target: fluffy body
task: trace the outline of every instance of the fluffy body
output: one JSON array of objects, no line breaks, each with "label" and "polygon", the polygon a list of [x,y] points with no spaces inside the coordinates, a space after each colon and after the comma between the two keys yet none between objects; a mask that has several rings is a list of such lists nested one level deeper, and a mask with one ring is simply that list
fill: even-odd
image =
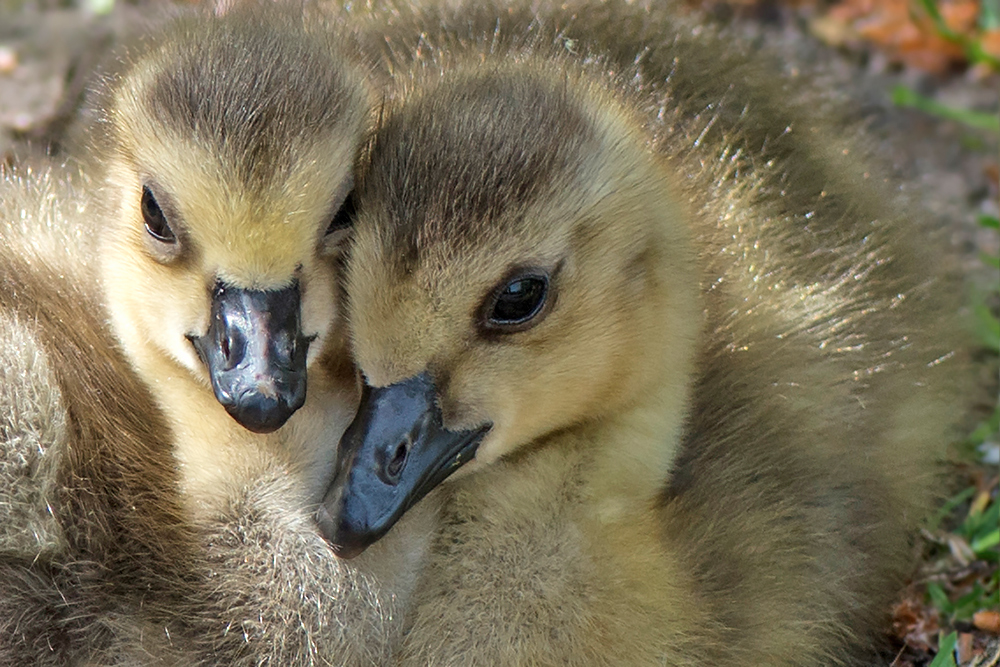
[{"label": "fluffy body", "polygon": [[[178,606],[176,611],[192,621],[189,634],[206,664],[247,665],[383,664],[400,632],[401,607],[416,581],[403,563],[417,561],[430,536],[422,522],[434,516],[432,507],[416,518],[412,537],[405,532],[370,558],[354,563],[339,562],[316,531],[311,514],[356,401],[357,381],[337,319],[336,275],[339,234],[327,230],[351,187],[355,160],[368,125],[370,102],[362,64],[342,23],[308,23],[299,7],[262,4],[182,20],[126,51],[98,92],[94,148],[100,173],[103,221],[98,243],[101,274],[113,326],[139,375],[148,385],[167,419],[180,472],[180,495],[197,534],[207,570],[202,603]],[[307,402],[281,429],[269,435],[253,434],[236,423],[213,397],[205,369],[187,338],[208,328],[213,285],[219,280],[250,290],[278,289],[299,282],[303,333],[310,338]],[[180,241],[180,254],[165,256],[152,247],[139,209],[142,186],[151,187]]]},{"label": "fluffy body", "polygon": [[396,559],[419,560],[418,539],[400,547],[392,541],[364,562],[348,563],[336,559],[315,530],[304,493],[280,461],[233,493],[218,513],[193,520],[184,507],[168,429],[152,398],[123,355],[107,322],[87,238],[92,215],[71,169],[5,173],[0,185],[0,248],[0,374],[0,517],[0,610],[3,618],[0,665],[328,665],[384,663],[400,630],[399,601],[413,585]]},{"label": "fluffy body", "polygon": [[[935,468],[970,373],[953,313],[959,290],[939,271],[939,249],[914,242],[906,205],[887,190],[844,133],[788,101],[797,95],[739,50],[658,10],[608,2],[596,7],[574,4],[536,12],[522,5],[398,11],[372,30],[386,37],[383,57],[396,78],[356,191],[357,219],[345,277],[356,364],[373,387],[384,387],[425,372],[435,379],[445,428],[457,430],[493,423],[474,460],[443,485],[444,511],[417,591],[417,606],[399,658],[406,665],[760,665],[865,664],[876,657],[888,605],[910,564],[910,535],[931,502]],[[485,301],[516,267],[543,267],[551,274],[555,300],[538,326],[506,335],[484,335],[480,323]]]},{"label": "fluffy body", "polygon": [[[99,265],[113,326],[136,370],[151,388],[173,432],[184,492],[193,512],[211,511],[241,487],[244,479],[280,460],[308,487],[330,467],[331,450],[355,400],[354,378],[337,331],[335,273],[337,239],[325,233],[351,186],[354,161],[367,125],[369,102],[361,64],[347,53],[350,36],[326,25],[307,26],[300,9],[251,4],[218,16],[201,11],[178,19],[122,51],[95,94],[90,167],[99,186]],[[251,434],[234,421],[213,396],[208,373],[189,339],[206,334],[211,316],[212,292],[218,281],[240,288],[267,291],[300,284],[302,333],[309,340],[307,403],[276,434]],[[172,247],[159,246],[145,229],[141,203],[144,186],[152,191],[178,240]]]},{"label": "fluffy body", "polygon": [[107,323],[92,255],[87,249],[92,212],[70,169],[4,173],[0,186],[0,374],[0,511],[3,521],[0,530],[0,665],[108,665],[384,665],[401,632],[402,605],[416,581],[405,563],[419,562],[433,524],[415,516],[412,538],[388,540],[382,549],[352,563],[338,560],[314,528],[306,494],[281,460],[245,479],[215,514],[193,517],[186,507],[167,426],[149,391],[133,371]]},{"label": "fluffy body", "polygon": [[[0,610],[6,623],[0,665],[384,665],[401,631],[402,607],[416,581],[412,567],[431,538],[432,505],[380,549],[351,563],[338,560],[317,532],[310,512],[356,398],[356,379],[336,323],[336,239],[324,234],[350,185],[353,164],[367,119],[367,97],[356,68],[335,44],[340,33],[306,28],[294,11],[265,7],[178,19],[123,51],[96,95],[92,149],[82,177],[72,169],[6,175],[2,184],[1,321],[3,452]],[[302,320],[312,341],[307,404],[278,432],[262,436],[243,430],[218,404],[186,336],[206,328],[211,288],[220,277],[251,289],[272,289],[296,278],[303,289]],[[183,251],[173,256],[149,239],[138,207],[143,187],[153,182]]]},{"label": "fluffy body", "polygon": [[187,574],[178,563],[190,563],[190,540],[172,489],[177,480],[164,424],[147,390],[131,371],[106,324],[90,254],[74,252],[87,243],[89,210],[74,171],[42,169],[3,173],[0,182],[0,346],[0,443],[3,459],[0,493],[3,519],[0,535],[0,606],[4,625],[0,645],[0,665],[172,664],[176,654],[167,639],[168,610],[181,599]]}]

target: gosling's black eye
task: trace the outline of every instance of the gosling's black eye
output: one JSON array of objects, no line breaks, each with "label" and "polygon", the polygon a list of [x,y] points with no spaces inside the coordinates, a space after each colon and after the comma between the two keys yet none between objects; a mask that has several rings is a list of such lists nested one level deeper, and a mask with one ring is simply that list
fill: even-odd
[{"label": "gosling's black eye", "polygon": [[549,278],[545,273],[522,273],[506,280],[495,289],[485,303],[483,323],[486,329],[504,333],[509,333],[526,330],[536,324],[545,308],[549,295]]},{"label": "gosling's black eye", "polygon": [[141,209],[146,230],[152,237],[161,242],[171,244],[176,243],[176,237],[173,231],[170,227],[162,210],[156,201],[151,191],[148,187],[144,186],[141,201]]},{"label": "gosling's black eye", "polygon": [[353,193],[350,193],[347,197],[341,207],[331,221],[325,233],[328,236],[342,230],[348,229],[352,226],[356,211]]}]

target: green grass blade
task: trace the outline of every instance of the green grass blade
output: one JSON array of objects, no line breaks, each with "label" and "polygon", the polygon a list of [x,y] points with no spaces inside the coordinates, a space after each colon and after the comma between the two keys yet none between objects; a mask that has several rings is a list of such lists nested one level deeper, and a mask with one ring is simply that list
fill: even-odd
[{"label": "green grass blade", "polygon": [[[940,36],[960,46],[965,50],[967,59],[973,63],[986,63],[995,68],[1000,68],[1000,60],[983,49],[981,42],[977,39],[972,39],[956,32],[950,28],[937,7],[936,0],[918,0],[918,3],[932,20],[936,30]],[[980,14],[980,21],[984,21],[984,16],[997,8],[993,7],[989,9],[983,8]],[[995,5],[998,0],[987,0]]]},{"label": "green grass blade", "polygon": [[[974,430],[966,439],[967,442],[975,446],[983,443],[995,433],[1000,432],[1000,406],[998,406],[987,420],[979,424]],[[936,516],[938,523],[947,515]],[[936,529],[938,525],[929,526],[930,531]],[[952,508],[957,507],[957,502]]]},{"label": "green grass blade", "polygon": [[975,487],[968,487],[954,496],[944,503],[928,524],[928,530],[933,531],[937,530],[941,522],[952,513],[952,511],[962,503],[970,499],[975,493]]},{"label": "green grass blade", "polygon": [[1000,527],[988,533],[980,538],[975,539],[970,545],[973,551],[977,556],[998,545],[1000,545]]},{"label": "green grass blade", "polygon": [[989,307],[983,303],[974,305],[973,310],[975,318],[973,325],[979,337],[984,345],[994,352],[1000,351],[1000,321],[992,313]]},{"label": "green grass blade", "polygon": [[935,24],[935,27],[941,36],[953,41],[959,41],[959,36],[949,28],[937,6],[935,0],[918,0],[920,5],[929,16]]},{"label": "green grass blade", "polygon": [[892,91],[892,102],[898,106],[915,108],[939,117],[959,122],[971,127],[1000,134],[1000,116],[994,114],[953,108],[921,95],[902,85],[896,85]]},{"label": "green grass blade", "polygon": [[983,31],[996,29],[1000,28],[1000,0],[982,0],[979,21],[979,26]]},{"label": "green grass blade", "polygon": [[951,615],[954,610],[953,605],[948,596],[941,586],[935,582],[929,582],[926,587],[927,593],[935,607],[941,612],[947,615]]},{"label": "green grass blade", "polygon": [[957,643],[957,632],[952,632],[939,641],[939,650],[933,661],[930,663],[929,667],[957,667],[953,655],[955,646]]}]

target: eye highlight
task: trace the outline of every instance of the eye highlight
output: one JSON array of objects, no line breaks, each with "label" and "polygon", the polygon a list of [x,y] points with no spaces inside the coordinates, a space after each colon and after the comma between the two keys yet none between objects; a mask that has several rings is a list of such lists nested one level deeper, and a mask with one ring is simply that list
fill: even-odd
[{"label": "eye highlight", "polygon": [[176,235],[170,227],[162,210],[148,186],[143,186],[141,201],[141,210],[146,230],[150,236],[162,243],[169,244],[175,244],[177,240]]},{"label": "eye highlight", "polygon": [[518,272],[497,285],[484,302],[481,311],[481,327],[487,331],[498,333],[512,333],[526,330],[538,324],[549,309],[551,298],[550,278],[547,272],[539,269],[530,269]]}]

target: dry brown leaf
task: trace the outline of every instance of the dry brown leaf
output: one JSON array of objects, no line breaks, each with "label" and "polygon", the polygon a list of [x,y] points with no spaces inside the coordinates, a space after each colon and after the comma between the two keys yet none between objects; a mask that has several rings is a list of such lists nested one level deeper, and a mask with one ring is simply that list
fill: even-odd
[{"label": "dry brown leaf", "polygon": [[[856,34],[872,43],[894,60],[917,68],[941,74],[956,65],[965,63],[966,55],[961,46],[941,36],[931,18],[916,11],[912,0],[842,0],[826,14],[834,24],[820,27],[829,35]],[[938,7],[945,24],[957,34],[971,36],[976,33],[980,6],[979,0],[940,0]],[[1000,38],[986,32],[983,37],[990,42],[983,47],[990,52],[995,48],[1000,49]],[[819,31],[818,36],[824,38],[824,33]]]},{"label": "dry brown leaf", "polygon": [[984,51],[995,57],[1000,58],[1000,29],[987,30],[981,35],[980,40],[981,45]]},{"label": "dry brown leaf", "polygon": [[912,587],[907,592],[907,597],[895,605],[893,609],[893,620],[892,625],[894,634],[908,646],[923,651],[932,651],[936,649],[937,643],[937,635],[940,629],[940,622],[937,610],[924,604],[919,593]]},{"label": "dry brown leaf", "polygon": [[989,180],[996,186],[1000,186],[1000,165],[993,163],[989,163],[984,169]]},{"label": "dry brown leaf", "polygon": [[1000,612],[991,610],[985,610],[977,612],[973,616],[973,624],[979,629],[996,635],[1000,635]]},{"label": "dry brown leaf", "polygon": [[970,661],[975,656],[974,651],[973,642],[974,638],[972,634],[963,632],[958,634],[957,650],[959,662],[963,664]]}]

